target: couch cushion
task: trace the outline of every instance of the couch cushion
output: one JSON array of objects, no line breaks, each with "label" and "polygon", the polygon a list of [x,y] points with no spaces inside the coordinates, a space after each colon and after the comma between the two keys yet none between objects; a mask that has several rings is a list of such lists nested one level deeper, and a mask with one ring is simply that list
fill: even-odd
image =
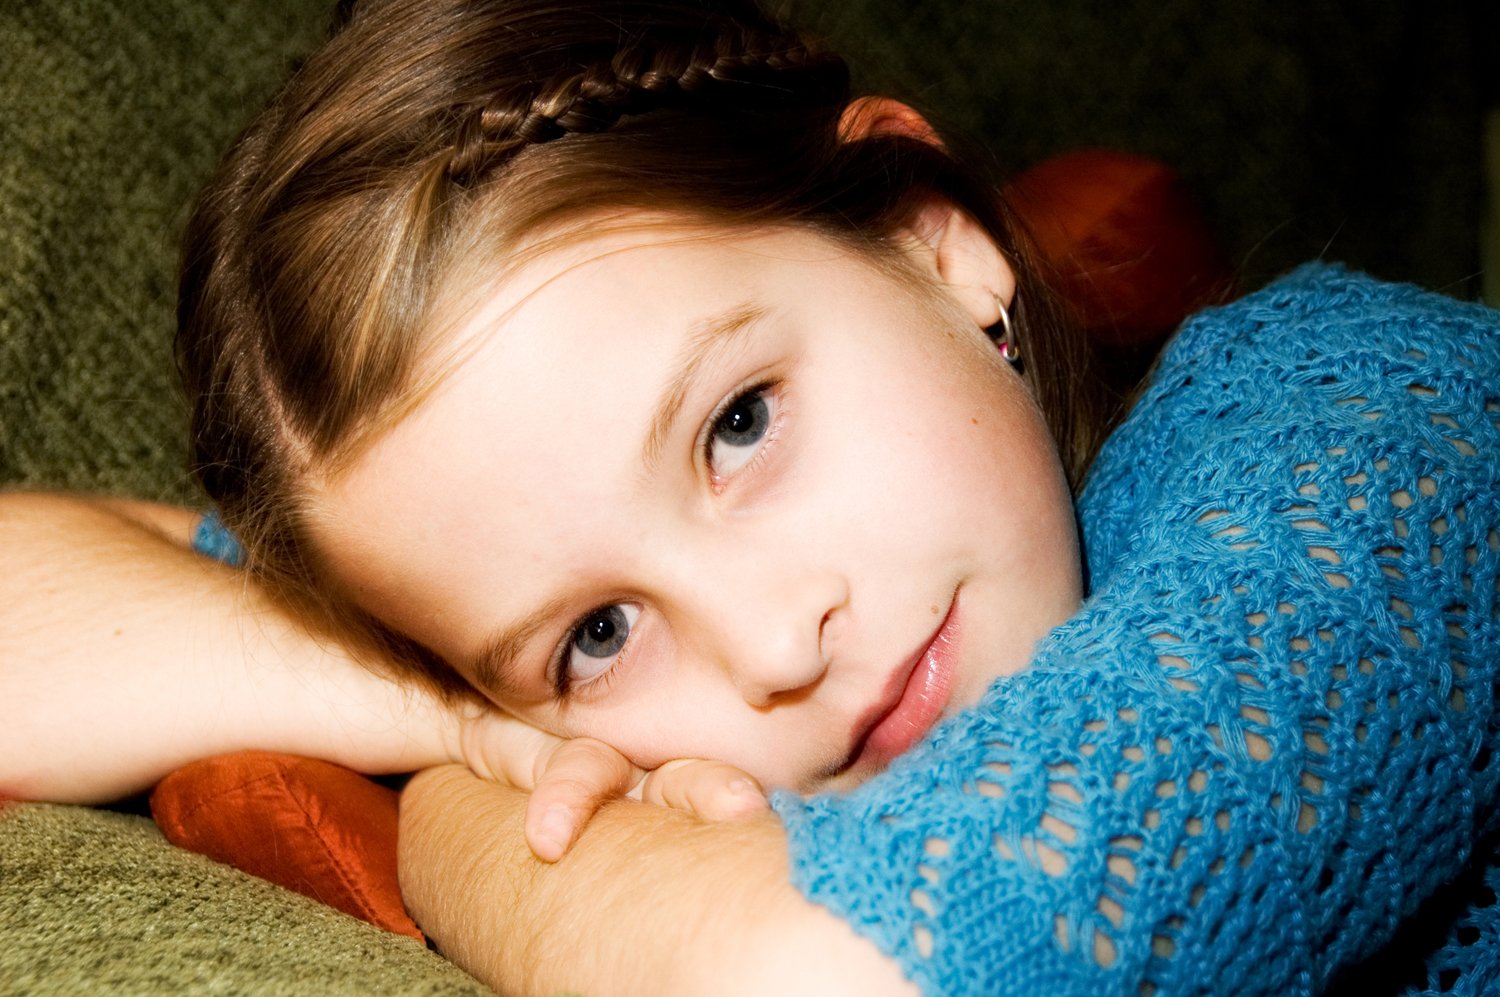
[{"label": "couch cushion", "polygon": [[85,808],[16,803],[0,819],[0,971],[6,993],[203,993],[485,995],[488,990],[416,941],[383,931],[291,892],[168,844],[148,819]]},{"label": "couch cushion", "polygon": [[316,43],[326,18],[326,0],[260,0],[222,4],[195,0],[53,0],[0,5],[0,483],[101,490],[183,500],[195,493],[184,471],[184,415],[171,366],[176,246],[189,203],[234,134],[284,74],[291,57]]}]

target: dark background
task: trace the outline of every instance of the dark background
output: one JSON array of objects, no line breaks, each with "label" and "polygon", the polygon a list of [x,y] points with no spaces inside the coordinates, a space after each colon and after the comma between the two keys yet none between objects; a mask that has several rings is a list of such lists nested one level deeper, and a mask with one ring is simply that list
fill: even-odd
[{"label": "dark background", "polygon": [[1007,175],[1064,149],[1102,146],[1150,155],[1179,170],[1194,191],[1246,287],[1258,285],[1305,259],[1340,259],[1387,278],[1412,280],[1462,297],[1478,296],[1480,221],[1486,209],[1481,163],[1483,111],[1500,97],[1500,5],[1492,0],[1120,0],[979,0],[915,3],[905,0],[801,0],[794,9],[848,55],[862,84],[912,98],[985,143]]}]

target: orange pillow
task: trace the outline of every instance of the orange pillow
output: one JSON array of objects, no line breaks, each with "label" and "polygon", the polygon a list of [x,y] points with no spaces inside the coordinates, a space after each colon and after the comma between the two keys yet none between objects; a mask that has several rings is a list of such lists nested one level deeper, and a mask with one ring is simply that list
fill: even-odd
[{"label": "orange pillow", "polygon": [[1006,188],[1006,196],[1035,239],[1038,249],[1060,279],[1058,291],[1072,304],[1089,334],[1102,344],[1124,347],[1155,345],[1197,309],[1229,299],[1234,279],[1217,241],[1183,180],[1169,167],[1148,157],[1096,148],[1052,156],[1019,175]]},{"label": "orange pillow", "polygon": [[328,762],[282,754],[251,751],[212,758],[185,766],[165,778],[151,794],[151,811],[160,829],[171,842],[303,894],[380,927],[425,942],[424,937],[403,907],[397,877],[398,793],[359,774]]}]

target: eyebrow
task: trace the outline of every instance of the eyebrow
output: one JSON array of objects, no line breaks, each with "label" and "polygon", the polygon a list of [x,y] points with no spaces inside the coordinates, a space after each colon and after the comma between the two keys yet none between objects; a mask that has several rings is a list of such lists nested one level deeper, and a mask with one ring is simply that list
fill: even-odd
[{"label": "eyebrow", "polygon": [[714,357],[738,344],[749,330],[766,315],[767,309],[749,302],[744,302],[695,323],[669,382],[658,403],[642,448],[642,462],[648,476],[659,462],[677,419],[700,373]]},{"label": "eyebrow", "polygon": [[[648,470],[658,463],[677,419],[700,373],[711,360],[739,342],[752,327],[767,314],[767,308],[744,301],[719,313],[694,322],[670,380],[658,403],[643,446],[643,461]],[[470,672],[479,687],[500,697],[525,698],[529,690],[516,673],[524,649],[570,602],[565,596],[550,599],[518,621],[495,632],[469,660]]]},{"label": "eyebrow", "polygon": [[557,597],[548,601],[515,623],[499,630],[488,639],[470,660],[470,670],[478,687],[502,697],[525,698],[529,690],[517,676],[517,664],[526,645],[559,613],[566,608],[567,599]]}]

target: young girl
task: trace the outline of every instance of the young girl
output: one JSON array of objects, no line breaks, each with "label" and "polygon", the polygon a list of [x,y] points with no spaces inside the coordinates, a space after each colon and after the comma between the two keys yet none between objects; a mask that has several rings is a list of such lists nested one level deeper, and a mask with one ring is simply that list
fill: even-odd
[{"label": "young girl", "polygon": [[[1315,266],[1188,326],[1090,470],[1108,407],[1004,210],[906,107],[849,96],[843,64],[746,3],[383,2],[363,4],[242,137],[197,210],[185,252],[180,349],[204,485],[255,569],[252,583],[160,541],[192,531],[179,513],[16,499],[11,518],[51,525],[6,582],[39,608],[28,633],[3,637],[22,663],[7,679],[25,743],[49,746],[7,789],[88,798],[140,785],[190,757],[252,744],[332,757],[371,771],[454,760],[530,787],[533,842],[551,858],[567,847],[581,807],[653,768],[645,796],[712,815],[746,809],[737,771],[778,790],[776,812],[717,826],[629,802],[606,807],[556,866],[536,866],[522,842],[525,796],[448,768],[417,777],[404,800],[403,875],[415,914],[446,952],[504,990],[763,992],[772,985],[868,992],[1312,991],[1379,948],[1439,885],[1457,879],[1494,822],[1492,707],[1500,552],[1500,353],[1492,313]],[[1428,966],[1488,972],[1483,945],[1442,949]],[[1088,471],[1080,504],[1089,601],[1068,492]],[[82,575],[66,607],[39,582]],[[433,692],[465,685],[505,712]],[[426,683],[381,682],[359,659]]]}]

